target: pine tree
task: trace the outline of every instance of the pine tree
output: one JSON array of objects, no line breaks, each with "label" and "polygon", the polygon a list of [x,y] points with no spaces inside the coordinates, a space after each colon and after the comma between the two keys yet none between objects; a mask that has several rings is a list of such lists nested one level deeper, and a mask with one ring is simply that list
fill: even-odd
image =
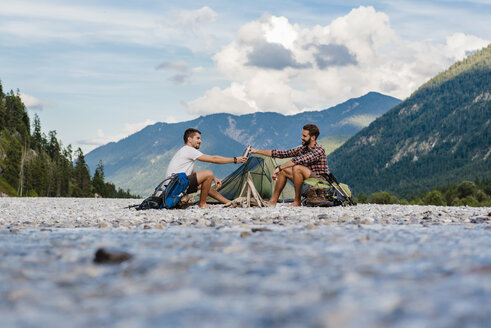
[{"label": "pine tree", "polygon": [[75,163],[74,174],[74,195],[72,196],[79,197],[89,197],[91,193],[91,182],[89,170],[82,150],[78,148],[75,154],[77,158]]},{"label": "pine tree", "polygon": [[103,165],[102,160],[100,160],[95,171],[92,181],[92,184],[94,189],[94,193],[95,193],[102,197],[107,197],[106,189],[106,185],[104,181],[104,169]]},{"label": "pine tree", "polygon": [[36,113],[34,119],[34,129],[33,133],[31,137],[31,148],[38,152],[46,148],[46,141],[43,137],[41,130],[41,125],[39,117]]}]

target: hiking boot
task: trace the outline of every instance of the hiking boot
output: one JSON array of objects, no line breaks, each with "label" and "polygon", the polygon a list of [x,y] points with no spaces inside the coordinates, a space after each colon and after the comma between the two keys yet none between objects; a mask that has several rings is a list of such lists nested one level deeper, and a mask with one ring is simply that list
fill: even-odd
[{"label": "hiking boot", "polygon": [[189,195],[184,195],[176,206],[176,208],[181,209],[185,209],[193,205],[194,205],[195,202],[193,198]]},{"label": "hiking boot", "polygon": [[310,188],[307,192],[307,202],[311,204],[315,204],[322,203],[325,201],[326,201],[325,192],[324,194],[323,189],[317,188]]}]

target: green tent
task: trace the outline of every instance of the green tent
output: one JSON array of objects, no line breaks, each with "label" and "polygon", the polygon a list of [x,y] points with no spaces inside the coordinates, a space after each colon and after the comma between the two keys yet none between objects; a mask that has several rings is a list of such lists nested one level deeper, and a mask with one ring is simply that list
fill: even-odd
[{"label": "green tent", "polygon": [[[261,197],[267,200],[271,198],[274,188],[275,181],[270,178],[277,165],[285,163],[291,159],[275,159],[270,157],[254,154],[249,157],[247,162],[243,164],[228,176],[222,180],[222,186],[218,191],[227,199],[232,200],[238,197],[241,190],[247,179],[247,174],[250,173],[252,179],[255,187]],[[280,196],[279,201],[281,202],[292,201],[295,194],[293,184],[288,180]],[[191,195],[195,200],[199,199],[200,191]],[[218,203],[215,199],[208,197],[207,202],[210,203]]]},{"label": "green tent", "polygon": [[[288,162],[290,158],[279,159],[256,154],[249,156],[247,163],[243,164],[231,174],[222,180],[222,187],[218,190],[226,199],[233,200],[239,197],[243,187],[247,180],[249,172],[256,189],[262,199],[267,200],[271,198],[274,188],[275,182],[271,176],[277,165]],[[343,205],[353,205],[351,189],[345,184],[336,182],[333,175],[329,182],[325,180],[317,178],[310,178],[305,180],[301,190],[304,197],[309,189],[313,187],[318,188],[329,188],[336,191],[337,198],[342,200]],[[278,200],[280,202],[290,202],[294,200],[295,194],[293,183],[288,180]],[[191,195],[195,201],[199,200],[200,191]],[[207,203],[219,203],[214,199],[208,196]]]}]

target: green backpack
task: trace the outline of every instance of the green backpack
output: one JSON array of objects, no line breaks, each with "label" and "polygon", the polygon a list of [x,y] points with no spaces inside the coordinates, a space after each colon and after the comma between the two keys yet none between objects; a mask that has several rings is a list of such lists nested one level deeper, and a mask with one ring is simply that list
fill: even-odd
[{"label": "green backpack", "polygon": [[352,192],[348,185],[342,183],[338,183],[334,176],[331,173],[322,178],[309,178],[305,180],[302,189],[302,197],[303,195],[302,205],[307,206],[320,206],[324,207],[337,206],[343,206],[356,205],[352,198]]}]

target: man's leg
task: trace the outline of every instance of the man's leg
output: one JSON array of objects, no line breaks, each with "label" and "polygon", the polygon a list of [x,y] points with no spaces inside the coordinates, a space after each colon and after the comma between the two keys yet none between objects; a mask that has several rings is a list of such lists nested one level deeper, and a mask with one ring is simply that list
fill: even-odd
[{"label": "man's leg", "polygon": [[303,181],[311,176],[311,170],[308,168],[302,165],[296,165],[292,167],[293,178],[292,180],[294,185],[295,191],[295,201],[289,206],[300,206],[301,204],[301,191],[303,183]]},{"label": "man's leg", "polygon": [[208,170],[204,170],[196,173],[198,185],[200,186],[201,191],[200,200],[198,204],[199,207],[208,207],[206,200],[208,195],[221,202],[226,203],[230,201],[224,197],[214,189],[211,189],[211,185],[213,181],[213,175],[212,171]]},{"label": "man's leg", "polygon": [[269,201],[270,206],[271,205],[276,205],[279,197],[286,184],[287,179],[293,180],[292,172],[292,168],[288,168],[283,170],[279,173],[277,177],[275,186],[272,197]]}]

